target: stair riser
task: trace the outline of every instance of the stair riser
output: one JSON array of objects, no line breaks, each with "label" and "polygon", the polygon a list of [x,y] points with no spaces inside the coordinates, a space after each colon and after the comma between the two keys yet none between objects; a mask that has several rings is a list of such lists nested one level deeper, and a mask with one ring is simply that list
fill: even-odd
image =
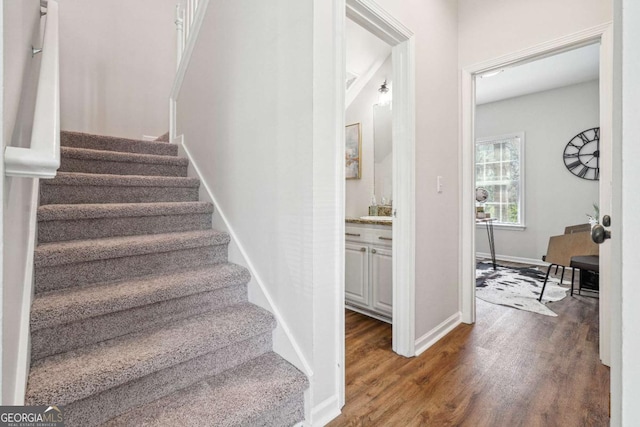
[{"label": "stair riser", "polygon": [[[111,313],[107,315],[91,318],[61,326],[42,329],[32,333],[31,338],[32,345],[31,352],[32,362],[38,359],[52,355],[76,349],[99,342],[182,319],[195,315],[217,310],[235,304],[247,301],[247,290],[246,285],[237,285],[209,292],[205,292],[127,310]],[[56,336],[56,340],[51,340],[52,336]]]},{"label": "stair riser", "polygon": [[178,146],[174,144],[170,144],[162,142],[146,142],[92,135],[61,132],[61,145],[69,147],[109,151],[115,151],[144,154],[161,155],[169,155],[176,156],[178,153]]},{"label": "stair riser", "polygon": [[40,205],[55,204],[108,203],[140,203],[163,202],[186,202],[198,200],[198,187],[153,187],[113,186],[84,186],[50,185],[42,184],[40,190]]},{"label": "stair riser", "polygon": [[210,229],[212,225],[212,216],[210,212],[201,214],[192,214],[136,217],[102,218],[78,220],[40,221],[38,225],[38,242],[43,243],[122,236],[157,234],[161,233],[178,232]]},{"label": "stair riser", "polygon": [[61,159],[61,166],[59,171],[64,172],[72,172],[119,175],[169,176],[182,177],[187,177],[187,165],[171,165],[144,163],[122,162],[105,161],[71,158],[62,157]]},{"label": "stair riser", "polygon": [[162,370],[137,380],[72,403],[65,406],[65,421],[67,426],[77,426],[90,427],[98,425],[136,406],[148,403],[173,392],[189,386],[205,378],[213,376],[244,363],[269,351],[272,345],[271,332],[243,341],[239,342],[212,353],[207,354],[167,369]]},{"label": "stair riser", "polygon": [[189,249],[116,258],[46,267],[36,267],[35,272],[35,293],[100,282],[112,281],[152,274],[156,274],[184,268],[196,267],[226,262],[228,244],[220,244],[220,245],[200,247]]}]

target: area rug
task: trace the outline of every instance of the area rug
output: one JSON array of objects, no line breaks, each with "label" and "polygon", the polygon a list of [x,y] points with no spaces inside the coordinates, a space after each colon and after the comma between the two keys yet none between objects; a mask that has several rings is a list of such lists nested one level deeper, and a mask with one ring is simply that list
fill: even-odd
[{"label": "area rug", "polygon": [[542,271],[535,268],[518,268],[498,266],[494,272],[491,262],[478,262],[476,269],[476,297],[488,302],[545,315],[557,317],[557,314],[547,307],[544,303],[559,301],[566,297],[568,288],[559,286],[559,279],[549,278],[541,304],[538,300],[543,285],[546,271]]}]

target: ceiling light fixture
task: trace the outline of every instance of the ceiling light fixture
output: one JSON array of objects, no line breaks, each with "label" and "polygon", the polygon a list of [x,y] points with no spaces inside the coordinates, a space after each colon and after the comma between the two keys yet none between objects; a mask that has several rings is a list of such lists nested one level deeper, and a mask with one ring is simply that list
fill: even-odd
[{"label": "ceiling light fixture", "polygon": [[379,104],[381,105],[385,105],[390,103],[391,101],[391,91],[388,85],[387,84],[387,80],[385,79],[383,83],[378,90],[379,94]]}]

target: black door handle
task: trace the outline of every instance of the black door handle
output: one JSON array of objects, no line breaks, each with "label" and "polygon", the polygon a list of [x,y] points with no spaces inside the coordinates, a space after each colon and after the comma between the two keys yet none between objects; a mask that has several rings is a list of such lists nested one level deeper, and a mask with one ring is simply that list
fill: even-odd
[{"label": "black door handle", "polygon": [[594,242],[598,244],[600,244],[604,242],[604,240],[612,238],[611,237],[611,232],[605,229],[602,225],[598,224],[592,228],[591,235],[591,237]]}]

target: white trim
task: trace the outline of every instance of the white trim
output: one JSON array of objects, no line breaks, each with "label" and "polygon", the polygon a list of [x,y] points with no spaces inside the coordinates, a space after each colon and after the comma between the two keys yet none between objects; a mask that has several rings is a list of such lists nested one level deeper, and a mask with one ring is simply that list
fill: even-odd
[{"label": "white trim", "polygon": [[54,178],[60,165],[60,99],[59,76],[59,57],[58,2],[54,0],[49,0],[47,4],[47,11],[42,50],[42,57],[37,86],[37,91],[30,144],[30,148],[7,146],[4,151],[5,175],[10,176],[42,178]]},{"label": "white trim", "polygon": [[413,33],[393,16],[386,11],[371,0],[346,0],[346,16],[350,19],[364,28],[390,45],[395,46],[413,38]]},{"label": "white trim", "polygon": [[475,95],[475,83],[470,71],[461,70],[461,83],[460,124],[459,141],[459,179],[461,187],[459,205],[461,210],[459,239],[460,255],[459,274],[460,280],[459,303],[463,323],[474,324],[476,315],[475,294],[475,287],[470,286],[475,283],[475,268],[476,264],[475,255],[476,242],[475,221],[475,170],[474,166],[475,158],[475,139],[474,135],[475,117],[474,113]]},{"label": "white trim", "polygon": [[312,407],[311,414],[310,425],[319,427],[328,424],[332,420],[341,414],[341,407],[339,404],[339,400],[337,394]]},{"label": "white trim", "polygon": [[17,362],[17,367],[13,405],[24,405],[27,384],[30,366],[30,318],[34,289],[34,260],[35,248],[37,244],[37,211],[39,203],[39,179],[32,179],[31,200],[30,198],[31,209],[29,214],[27,244],[23,288],[22,303],[19,330],[19,336]]},{"label": "white trim", "polygon": [[384,316],[365,309],[346,303],[345,308],[351,311],[353,311],[364,315],[375,319],[389,324],[392,324],[392,322],[389,318]]},{"label": "white trim", "polygon": [[179,63],[175,78],[171,90],[169,100],[169,112],[170,128],[169,141],[173,142],[173,140],[177,137],[176,132],[177,100],[194,50],[209,4],[209,0],[200,0],[197,8],[196,15],[190,28],[187,42],[181,57]]},{"label": "white trim", "polygon": [[[613,30],[609,27],[601,34],[600,47],[599,105],[600,109],[600,150],[601,154],[600,163],[599,202],[601,217],[608,214],[615,217],[612,210],[613,198],[613,150],[622,148],[614,148],[613,141]],[[600,289],[599,314],[599,354],[603,364],[610,366],[612,359],[611,317],[612,309],[612,286],[615,286],[612,279],[612,244],[610,239],[599,245],[600,261],[599,281],[602,285]]]},{"label": "white trim", "polygon": [[[332,38],[334,43],[332,47],[333,61],[333,80],[334,97],[328,119],[333,122],[333,129],[329,141],[333,139],[335,147],[333,163],[336,171],[333,175],[333,188],[328,187],[324,190],[328,192],[333,191],[334,200],[330,201],[333,206],[328,215],[333,216],[333,220],[337,221],[332,241],[335,249],[335,258],[333,262],[337,267],[335,274],[334,282],[338,285],[334,295],[337,311],[334,337],[335,359],[337,366],[335,379],[337,399],[337,407],[335,411],[326,410],[324,417],[330,420],[339,414],[346,401],[345,332],[345,245],[344,239],[346,224],[344,220],[346,187],[344,163],[345,141],[345,108],[346,42],[345,38],[346,0],[333,0],[333,19]],[[319,148],[324,152],[329,150],[323,148],[325,141],[325,133],[317,115],[322,112],[314,106],[314,155]],[[324,182],[328,170],[316,169],[314,173],[314,190],[322,190],[316,187],[315,180],[318,179]],[[320,60],[325,52],[318,49],[314,56],[314,72],[320,72],[320,65],[315,63]],[[325,266],[321,257],[314,257],[314,272]],[[321,239],[322,230],[318,227],[314,233],[314,239]],[[314,103],[321,102],[314,90]],[[313,419],[313,414],[319,412],[310,410],[309,419]],[[314,191],[314,211],[317,195]],[[314,8],[319,6],[320,2],[314,2]],[[323,206],[319,207],[323,210],[327,209]],[[316,84],[326,81],[319,80]]]},{"label": "white trim", "polygon": [[[504,261],[532,265],[547,267],[549,264],[539,259],[535,259],[520,257],[505,255],[496,254],[496,261]],[[484,258],[490,261],[491,257],[490,253],[476,252],[476,258]]]},{"label": "white trim", "polygon": [[[526,230],[526,226],[516,225],[506,224],[494,222],[493,227],[494,230],[498,230],[519,231],[524,231]],[[476,230],[480,228],[486,230],[486,225],[482,223],[477,223],[476,226]]]},{"label": "white trim", "polygon": [[[520,64],[532,61],[548,56],[590,44],[599,40],[604,33],[611,28],[612,23],[605,23],[600,25],[571,34],[546,42],[518,51],[465,67],[462,71],[472,75],[481,74],[497,68],[504,68],[510,65]],[[463,98],[468,94],[462,93]]]},{"label": "white trim", "polygon": [[415,218],[415,64],[415,50],[414,39],[412,38],[393,47],[394,104],[393,113],[393,178],[394,212],[392,270],[393,268],[393,350],[400,355],[410,357],[415,354]]},{"label": "white trim", "polygon": [[[269,305],[269,309],[274,316],[278,324],[277,328],[281,330],[287,338],[298,360],[292,360],[284,354],[281,355],[286,358],[293,364],[300,369],[310,378],[313,376],[313,371],[310,365],[304,356],[302,351],[291,333],[280,312],[275,305],[262,279],[247,254],[241,242],[231,226],[207,182],[203,179],[196,161],[185,144],[182,134],[174,142],[180,147],[184,154],[189,159],[190,169],[193,168],[194,175],[200,179],[203,196],[215,205],[215,212],[220,218],[224,224],[225,230],[231,236],[231,241],[236,247],[242,258],[242,265],[246,267],[250,272],[252,276]],[[274,342],[274,351],[275,349],[275,340]]]},{"label": "white trim", "polygon": [[394,217],[392,258],[393,270],[393,302],[392,341],[393,351],[403,356],[412,357],[415,352],[415,168],[415,49],[413,33],[391,15],[370,0],[347,0],[346,11],[347,17],[392,46],[392,52],[394,95],[392,115],[393,139],[393,173]]},{"label": "white trim", "polygon": [[[605,42],[603,35],[611,31],[611,23],[607,23],[496,58],[469,66],[460,71],[461,86],[460,123],[460,156],[459,160],[461,189],[460,206],[461,211],[459,228],[460,234],[460,305],[463,321],[467,323],[475,323],[475,233],[474,208],[475,204],[474,191],[474,181],[475,171],[473,164],[475,157],[474,117],[475,105],[475,84],[473,76],[498,68],[534,60],[601,40]],[[600,60],[611,63],[612,57],[601,57]],[[601,130],[604,126],[611,125],[611,121],[605,122],[601,121]],[[602,115],[604,100],[601,96],[600,106]],[[603,109],[611,109],[610,105]]]},{"label": "white trim", "polygon": [[455,328],[462,323],[462,317],[460,312],[457,312],[427,333],[415,340],[415,346],[416,350],[415,355],[418,356],[424,352]]}]

